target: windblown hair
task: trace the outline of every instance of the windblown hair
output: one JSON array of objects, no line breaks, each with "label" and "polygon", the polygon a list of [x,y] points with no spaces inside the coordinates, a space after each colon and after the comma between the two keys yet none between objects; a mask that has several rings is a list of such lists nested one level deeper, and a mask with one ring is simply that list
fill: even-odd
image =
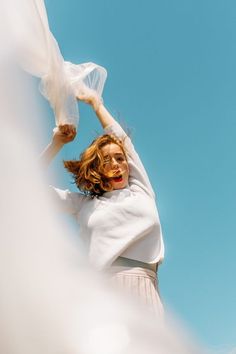
[{"label": "windblown hair", "polygon": [[91,144],[85,151],[81,153],[79,160],[74,160],[64,161],[64,166],[73,176],[74,181],[78,188],[84,193],[93,197],[100,196],[104,193],[112,190],[112,186],[110,180],[111,176],[107,176],[104,169],[104,165],[105,161],[102,155],[101,148],[108,144],[114,143],[118,145],[122,150],[126,158],[127,157],[124,145],[124,141],[121,140],[114,135],[110,134],[105,134],[95,139]]}]

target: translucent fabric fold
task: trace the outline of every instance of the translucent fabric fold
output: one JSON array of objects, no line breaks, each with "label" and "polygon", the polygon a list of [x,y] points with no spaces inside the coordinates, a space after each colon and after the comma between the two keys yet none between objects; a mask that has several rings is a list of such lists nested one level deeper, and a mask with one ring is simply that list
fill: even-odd
[{"label": "translucent fabric fold", "polygon": [[64,60],[56,40],[50,30],[45,4],[43,0],[9,0],[6,6],[8,16],[9,27],[12,33],[18,60],[23,69],[32,75],[41,78],[40,91],[50,103],[54,111],[55,115],[56,125],[65,124],[72,124],[76,126],[78,124],[79,114],[76,96],[89,90],[92,90],[94,94],[101,98],[107,74],[105,68],[91,62],[76,65]]}]

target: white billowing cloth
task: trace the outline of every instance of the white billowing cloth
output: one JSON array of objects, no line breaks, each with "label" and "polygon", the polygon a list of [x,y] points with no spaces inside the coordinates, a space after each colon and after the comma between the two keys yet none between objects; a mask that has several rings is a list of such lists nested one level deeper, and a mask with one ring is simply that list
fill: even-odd
[{"label": "white billowing cloth", "polygon": [[50,30],[45,6],[43,0],[9,0],[5,8],[16,48],[16,55],[20,63],[24,70],[33,75],[41,78],[40,91],[49,101],[54,111],[56,120],[56,125],[63,124],[70,124],[77,125],[79,116],[76,95],[92,90],[94,94],[101,98],[102,93],[107,74],[106,70],[102,67],[92,62],[76,65],[64,60],[56,40]]}]

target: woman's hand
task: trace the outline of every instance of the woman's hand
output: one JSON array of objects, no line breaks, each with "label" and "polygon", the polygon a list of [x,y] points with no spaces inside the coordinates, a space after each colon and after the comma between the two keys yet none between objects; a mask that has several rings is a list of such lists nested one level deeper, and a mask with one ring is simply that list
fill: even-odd
[{"label": "woman's hand", "polygon": [[54,130],[53,139],[53,143],[63,145],[72,141],[73,141],[76,135],[76,129],[74,125],[66,124],[62,125],[60,125],[56,128]]},{"label": "woman's hand", "polygon": [[103,104],[103,101],[94,90],[85,87],[81,88],[79,92],[76,96],[77,99],[82,101],[92,106],[103,128],[104,128],[115,123],[115,119],[113,117],[108,111]]},{"label": "woman's hand", "polygon": [[98,96],[96,92],[90,89],[86,88],[87,89],[79,93],[76,97],[77,99],[86,103],[92,106],[95,112],[97,111],[99,107],[102,103],[102,99]]},{"label": "woman's hand", "polygon": [[86,89],[80,89],[80,91],[76,97],[79,100],[91,105],[93,108],[103,128],[105,128],[110,125],[114,124],[115,120],[111,114],[108,111],[103,104],[103,100],[98,95],[95,91],[88,88],[84,88]]},{"label": "woman's hand", "polygon": [[50,143],[41,154],[40,156],[40,160],[42,161],[44,165],[48,165],[63,146],[63,145],[72,141],[73,141],[76,135],[76,129],[73,125],[67,124],[63,124],[65,125],[59,125],[56,129],[55,127],[54,132],[52,140]]}]

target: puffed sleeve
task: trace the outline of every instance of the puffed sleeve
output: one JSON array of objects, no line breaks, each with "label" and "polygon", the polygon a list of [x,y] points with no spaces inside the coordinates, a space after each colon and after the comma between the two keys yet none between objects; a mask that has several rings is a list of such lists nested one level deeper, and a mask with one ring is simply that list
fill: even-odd
[{"label": "puffed sleeve", "polygon": [[126,149],[129,167],[130,171],[129,180],[130,185],[134,184],[143,189],[147,194],[153,198],[155,198],[155,194],[151,185],[149,178],[143,165],[138,155],[130,138],[121,127],[118,122],[115,122],[111,125],[107,126],[104,130],[105,134],[113,134],[122,140],[124,140],[125,149]]},{"label": "puffed sleeve", "polygon": [[50,193],[54,202],[55,202],[59,210],[60,210],[69,214],[76,215],[79,213],[87,197],[81,193],[68,191],[68,189],[64,190],[50,186]]}]

